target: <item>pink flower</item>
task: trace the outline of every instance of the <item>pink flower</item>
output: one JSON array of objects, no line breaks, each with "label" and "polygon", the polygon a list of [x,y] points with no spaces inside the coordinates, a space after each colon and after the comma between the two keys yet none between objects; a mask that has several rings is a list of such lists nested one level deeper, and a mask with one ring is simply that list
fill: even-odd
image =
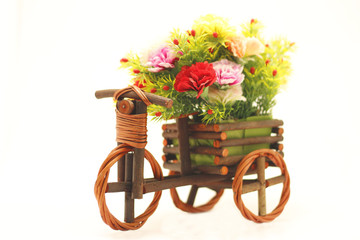
[{"label": "pink flower", "polygon": [[174,68],[174,64],[176,56],[176,54],[171,48],[166,46],[163,46],[158,49],[151,53],[150,53],[148,62],[144,65],[151,67],[147,69],[149,70],[147,71],[154,72],[159,72],[167,68]]},{"label": "pink flower", "polygon": [[243,68],[244,67],[240,65],[226,59],[222,59],[222,60],[215,62],[212,63],[217,76],[217,78],[216,82],[220,85],[228,84],[229,85],[241,84],[241,83],[244,79],[244,74],[242,74]]}]

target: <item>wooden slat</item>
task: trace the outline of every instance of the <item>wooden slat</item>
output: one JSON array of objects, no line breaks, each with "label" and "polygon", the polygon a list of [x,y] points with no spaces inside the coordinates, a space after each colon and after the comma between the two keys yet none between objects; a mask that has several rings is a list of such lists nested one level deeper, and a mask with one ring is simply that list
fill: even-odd
[{"label": "wooden slat", "polygon": [[[249,129],[256,128],[266,128],[270,127],[275,129],[276,128],[283,125],[283,121],[282,120],[272,119],[274,120],[252,121],[248,121],[231,123],[213,124],[208,125],[204,124],[189,124],[189,130],[193,131],[202,132],[217,132],[233,130]],[[174,124],[164,124],[162,128],[164,129],[162,130],[169,129],[176,129],[176,125]],[[282,131],[284,130],[279,130]]]},{"label": "wooden slat", "polygon": [[272,133],[276,133],[278,136],[282,136],[284,132],[284,129],[279,127],[273,127],[272,129]]},{"label": "wooden slat", "polygon": [[127,192],[125,191],[131,192],[132,186],[131,182],[111,182],[107,184],[107,193],[120,192]]},{"label": "wooden slat", "polygon": [[178,137],[179,143],[179,150],[181,166],[181,171],[182,175],[187,175],[191,173],[192,171],[191,167],[190,152],[189,140],[188,129],[188,118],[179,118],[176,120],[177,124],[177,128],[180,133]]},{"label": "wooden slat", "polygon": [[[219,132],[219,125],[215,124],[208,125],[204,124],[189,124],[189,130],[199,132]],[[163,130],[173,130],[177,129],[176,126],[176,124],[163,124],[162,127]]]},{"label": "wooden slat", "polygon": [[216,139],[223,140],[227,139],[227,136],[225,132],[191,132],[190,134],[190,138],[199,139]]},{"label": "wooden slat", "polygon": [[[195,139],[215,139],[224,140],[228,137],[227,136],[225,132],[188,132],[189,137]],[[178,131],[173,131],[165,130],[162,134],[162,136],[166,139],[177,139],[178,137]]]},{"label": "wooden slat", "polygon": [[277,127],[283,125],[283,121],[274,119],[274,120],[255,121],[251,121],[237,122],[233,123],[219,124],[219,131],[223,131],[240,130],[244,129],[263,128],[270,128]]},{"label": "wooden slat", "polygon": [[[201,175],[180,176],[182,175],[174,176],[168,176],[160,181],[154,178],[150,179],[145,179],[144,184],[144,193],[152,192],[171,188],[176,187],[195,184],[201,187],[216,186],[220,188],[232,188],[232,180],[229,180],[229,176],[216,175],[208,174],[199,174]],[[131,191],[131,183],[120,182],[108,182],[108,188],[107,193]],[[265,180],[267,187],[282,183],[285,181],[285,177],[282,175]],[[256,182],[259,187],[258,180],[243,180],[243,186]],[[251,191],[258,191],[259,188],[249,187],[246,191],[244,187],[242,193],[250,192],[249,189],[254,189]]]},{"label": "wooden slat", "polygon": [[224,180],[228,178],[227,176],[208,174],[202,173],[204,174],[192,174],[184,176],[183,175],[166,177],[162,180],[157,180],[145,181],[144,186],[144,193],[153,192],[182,186],[189,185],[196,185],[214,182],[218,182]]},{"label": "wooden slat", "polygon": [[272,186],[278,184],[283,183],[285,180],[285,176],[283,175],[279,175],[281,176],[274,177],[266,180],[266,187]]},{"label": "wooden slat", "polygon": [[[260,184],[256,179],[252,180],[245,180],[244,178],[243,183],[242,194],[243,194],[260,190]],[[202,184],[198,184],[199,187],[208,187],[215,186],[219,188],[232,188],[232,180],[222,180],[222,181],[206,183]],[[284,175],[279,175],[281,176],[274,177],[266,180],[266,187],[267,187],[282,183],[286,180],[285,179]]]},{"label": "wooden slat", "polygon": [[284,145],[280,143],[272,143],[270,146],[271,149],[273,149],[277,150],[282,151],[284,147]]},{"label": "wooden slat", "polygon": [[191,149],[191,153],[203,154],[210,155],[215,155],[225,157],[227,156],[229,152],[228,149],[224,148],[220,148],[206,147],[195,147]]},{"label": "wooden slat", "polygon": [[236,139],[230,139],[222,141],[216,140],[218,141],[214,141],[214,147],[216,146],[220,147],[239,146],[256,144],[271,143],[276,143],[283,140],[283,137],[281,136],[264,136],[260,137],[255,137]]},{"label": "wooden slat", "polygon": [[222,165],[229,166],[234,165],[238,163],[243,159],[245,155],[237,155],[235,156],[231,156],[223,157],[215,156],[214,161],[215,164],[218,165]]},{"label": "wooden slat", "polygon": [[[191,153],[200,154],[213,155],[222,156],[224,157],[228,155],[228,149],[208,147],[195,147],[190,150]],[[164,153],[180,154],[180,148],[178,147],[164,147],[163,150]],[[181,159],[180,160],[181,162]]]},{"label": "wooden slat", "polygon": [[162,126],[162,130],[165,130],[163,131],[168,130],[177,130],[177,126],[175,122],[174,124],[163,124]]},{"label": "wooden slat", "polygon": [[178,137],[178,133],[177,131],[174,131],[170,132],[163,132],[162,136],[166,139],[177,139]]},{"label": "wooden slat", "polygon": [[[225,166],[208,166],[202,165],[200,166],[195,166],[191,169],[194,171],[199,171],[203,173],[210,174],[215,174],[226,175],[228,172],[228,168]],[[181,164],[179,163],[174,163],[164,162],[163,167],[172,171],[179,172],[181,169]]]},{"label": "wooden slat", "polygon": [[164,153],[179,154],[179,147],[164,147],[163,150]]}]

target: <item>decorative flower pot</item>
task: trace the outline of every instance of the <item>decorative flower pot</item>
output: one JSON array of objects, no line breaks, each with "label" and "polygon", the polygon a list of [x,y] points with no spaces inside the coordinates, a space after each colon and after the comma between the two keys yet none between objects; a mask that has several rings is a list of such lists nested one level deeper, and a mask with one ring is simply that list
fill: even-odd
[{"label": "decorative flower pot", "polygon": [[[255,116],[244,119],[224,121],[218,124],[206,125],[193,123],[189,120],[189,136],[190,158],[193,166],[230,165],[236,165],[246,154],[259,149],[268,149],[272,148],[278,150],[282,150],[281,146],[278,142],[282,140],[282,131],[277,130],[284,123],[280,120],[273,120],[271,116]],[[177,131],[177,124],[165,124],[163,128],[164,130],[164,151],[166,160],[170,160],[175,161],[179,160],[178,135],[183,133]]]}]

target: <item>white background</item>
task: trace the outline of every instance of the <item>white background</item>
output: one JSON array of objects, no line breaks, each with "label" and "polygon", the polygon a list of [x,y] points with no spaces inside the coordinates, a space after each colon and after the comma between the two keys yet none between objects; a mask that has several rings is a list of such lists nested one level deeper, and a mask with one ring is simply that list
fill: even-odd
[{"label": "white background", "polygon": [[[279,1],[94,1],[9,1],[0,2],[0,62],[0,144],[0,239],[266,239],[279,239],[330,238],[359,239],[358,221],[359,211],[358,182],[359,160],[359,105],[360,5],[359,0],[319,1]],[[130,78],[126,71],[118,71],[119,59],[129,51],[141,52],[160,40],[176,26],[187,30],[197,16],[213,13],[230,18],[233,23],[241,23],[255,17],[265,23],[267,36],[283,35],[296,42],[297,51],[293,56],[293,73],[287,88],[278,98],[278,104],[274,110],[274,117],[285,120],[285,158],[291,177],[291,198],[283,213],[275,221],[265,224],[256,224],[244,219],[234,204],[231,190],[227,190],[222,198],[211,212],[195,215],[184,213],[174,207],[168,191],[164,191],[157,211],[139,231],[115,232],[102,222],[93,192],[93,187],[99,166],[115,144],[113,104],[111,100],[95,100],[94,90],[126,87]],[[160,162],[162,146],[160,124],[150,123],[148,148]],[[107,194],[110,208],[120,218],[123,206],[121,194]],[[136,201],[139,213],[151,200],[150,194],[144,200]],[[266,190],[270,201],[276,199],[280,189]],[[249,195],[249,207],[254,204]]]}]

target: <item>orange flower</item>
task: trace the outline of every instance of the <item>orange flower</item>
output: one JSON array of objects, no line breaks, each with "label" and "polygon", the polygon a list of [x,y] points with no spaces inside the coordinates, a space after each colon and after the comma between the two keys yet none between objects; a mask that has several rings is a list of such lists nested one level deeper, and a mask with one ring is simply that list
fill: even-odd
[{"label": "orange flower", "polygon": [[230,37],[228,40],[230,41],[226,44],[231,53],[235,56],[241,58],[245,56],[259,55],[260,54],[264,52],[265,48],[263,44],[257,39],[253,37],[249,38],[245,38],[244,36],[240,35],[241,36]]},{"label": "orange flower", "polygon": [[264,52],[265,51],[265,47],[264,46],[257,38],[253,37],[246,39],[246,51],[245,51],[247,56],[256,55],[258,55]]},{"label": "orange flower", "polygon": [[238,57],[241,58],[245,56],[246,48],[246,38],[243,36],[235,36],[229,38],[227,44],[228,49],[233,53],[233,55]]}]

